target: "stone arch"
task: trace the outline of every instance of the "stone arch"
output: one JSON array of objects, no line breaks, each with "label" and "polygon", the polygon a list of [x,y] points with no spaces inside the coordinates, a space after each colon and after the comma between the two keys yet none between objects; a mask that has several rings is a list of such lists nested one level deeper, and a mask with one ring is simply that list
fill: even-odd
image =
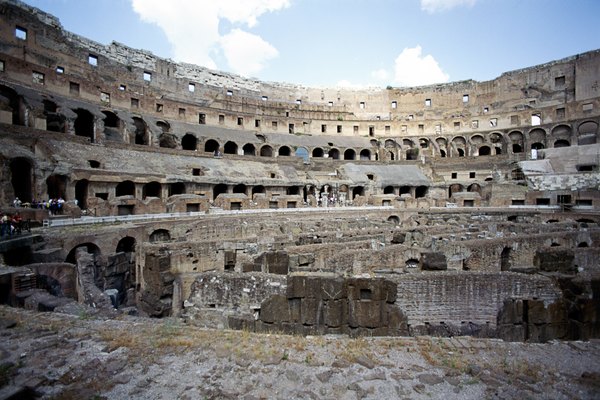
[{"label": "stone arch", "polygon": [[569,125],[561,124],[559,125],[558,125],[552,129],[551,134],[554,139],[565,139],[569,140],[571,136],[572,132],[572,128]]},{"label": "stone arch", "polygon": [[33,198],[32,193],[32,189],[34,185],[32,172],[33,170],[33,164],[29,159],[22,157],[16,157],[10,161],[9,167],[11,174],[11,182],[14,194],[14,196],[19,198],[23,202],[31,202]]},{"label": "stone arch", "polygon": [[430,140],[427,138],[426,138],[423,137],[418,139],[419,147],[422,149],[428,149],[430,146]]},{"label": "stone arch", "polygon": [[334,159],[336,160],[340,158],[340,151],[336,148],[332,148],[328,151],[328,155],[330,159]]},{"label": "stone arch", "polygon": [[46,179],[47,191],[49,198],[53,199],[56,198],[62,198],[66,201],[66,191],[69,179],[66,175],[53,174]]},{"label": "stone arch", "polygon": [[[66,133],[67,124],[65,116],[58,112],[58,108],[56,103],[47,99],[43,99],[44,110],[44,114],[46,117],[46,130],[49,131],[62,133]],[[105,122],[105,128],[107,123]],[[106,128],[105,130],[105,136],[106,134]]]},{"label": "stone arch", "polygon": [[524,139],[523,134],[519,131],[511,131],[508,136],[511,143],[511,149],[513,153],[522,153],[524,150]]},{"label": "stone arch", "polygon": [[459,157],[462,157],[466,156],[466,139],[461,136],[457,136],[452,139],[451,143],[452,149],[456,152]]},{"label": "stone arch", "polygon": [[121,121],[117,115],[113,112],[108,110],[101,111],[105,115],[104,122],[104,135],[107,140],[119,141],[123,140],[121,132]]},{"label": "stone arch", "polygon": [[352,198],[354,199],[358,196],[364,196],[365,194],[365,190],[363,186],[357,186],[352,189]]},{"label": "stone arch", "polygon": [[553,147],[555,148],[570,147],[570,142],[566,139],[559,139],[554,142]]},{"label": "stone arch", "polygon": [[312,157],[315,158],[320,158],[324,157],[324,152],[322,148],[318,147],[317,147],[313,149],[312,153]]},{"label": "stone arch", "polygon": [[181,146],[183,150],[188,150],[195,151],[197,148],[197,139],[195,135],[191,133],[186,133],[182,138],[181,142]]},{"label": "stone arch", "polygon": [[233,193],[244,194],[246,194],[247,190],[247,189],[246,185],[242,184],[238,184],[233,187]]},{"label": "stone arch", "polygon": [[283,157],[291,156],[291,151],[290,147],[286,146],[281,146],[278,150],[278,156],[285,156]]},{"label": "stone arch", "polygon": [[392,215],[387,218],[387,221],[393,223],[395,225],[399,225],[400,223],[400,219],[399,217],[395,215]]},{"label": "stone arch", "polygon": [[384,194],[393,194],[395,193],[395,189],[394,186],[390,186],[392,185],[384,187]]},{"label": "stone arch", "polygon": [[309,160],[309,154],[308,150],[304,147],[298,147],[295,152],[295,156],[298,157],[302,158],[304,161],[304,162],[308,162]]},{"label": "stone arch", "polygon": [[116,197],[125,196],[134,196],[135,198],[135,183],[129,180],[128,180],[120,182],[116,187],[115,194]]},{"label": "stone arch", "polygon": [[204,152],[210,153],[214,153],[213,154],[219,151],[220,147],[220,145],[217,141],[213,139],[210,139],[206,141],[204,147]]},{"label": "stone arch", "polygon": [[529,133],[529,141],[531,144],[531,149],[535,149],[534,145],[535,143],[538,150],[540,149],[539,147],[541,143],[542,149],[547,147],[546,146],[546,131],[540,128],[537,128],[532,130]]},{"label": "stone arch", "polygon": [[78,108],[73,111],[77,114],[77,116],[74,122],[74,128],[76,136],[86,137],[90,139],[90,142],[95,143],[94,115],[89,111],[81,108]]},{"label": "stone arch", "polygon": [[145,198],[152,197],[161,198],[161,190],[162,188],[160,183],[156,181],[151,181],[151,182],[144,184],[142,188],[142,199],[147,199]]},{"label": "stone arch", "polygon": [[15,90],[9,87],[0,84],[0,107],[5,110],[12,112],[12,125],[24,125],[25,117],[25,109],[22,98],[19,96]]},{"label": "stone arch", "polygon": [[578,134],[578,144],[581,145],[593,144],[597,143],[598,127],[598,123],[591,121],[585,121],[579,125],[577,130]]},{"label": "stone arch", "polygon": [[344,160],[355,160],[356,158],[356,153],[354,149],[346,149],[344,153]]},{"label": "stone arch", "polygon": [[226,184],[218,184],[213,187],[213,200],[216,200],[219,195],[225,193],[227,193],[228,187]]},{"label": "stone arch", "polygon": [[386,139],[384,143],[384,147],[387,148],[396,148],[397,146],[397,142],[393,139]]},{"label": "stone arch", "polygon": [[265,194],[266,192],[266,190],[264,186],[262,185],[257,185],[252,188],[252,196],[254,199],[254,195],[257,194]]},{"label": "stone arch", "polygon": [[426,186],[417,186],[415,190],[415,198],[425,198],[428,193],[428,189],[430,189]]},{"label": "stone arch", "polygon": [[360,155],[359,156],[360,160],[362,160],[366,161],[371,159],[371,154],[370,150],[366,149],[364,149],[360,151]]},{"label": "stone arch", "polygon": [[464,190],[464,186],[460,184],[453,184],[449,186],[448,193],[448,197],[451,198],[452,198],[455,193],[463,192]]},{"label": "stone arch", "polygon": [[88,191],[89,185],[89,181],[86,179],[81,179],[76,182],[75,187],[75,197],[77,201],[79,208],[83,209],[87,209]]},{"label": "stone arch", "polygon": [[157,128],[158,126],[161,130],[163,134],[169,133],[171,129],[171,127],[169,123],[166,121],[160,120],[156,122]]},{"label": "stone arch", "polygon": [[76,264],[76,253],[79,248],[84,248],[89,253],[93,255],[96,260],[101,254],[100,248],[94,243],[90,242],[85,242],[87,243],[82,243],[78,244],[71,249],[67,256],[65,260],[65,263]]},{"label": "stone arch", "polygon": [[260,152],[260,156],[263,157],[273,157],[273,151],[272,147],[268,145],[265,145],[261,147]]},{"label": "stone arch", "polygon": [[290,186],[286,188],[286,194],[289,195],[299,195],[300,193],[301,187],[299,186]]},{"label": "stone arch", "polygon": [[132,118],[134,125],[135,129],[134,133],[133,142],[134,144],[143,145],[150,145],[150,139],[146,122],[142,118],[138,117],[134,117]]},{"label": "stone arch", "polygon": [[475,192],[480,194],[481,196],[481,190],[482,190],[480,185],[476,183],[473,183],[467,187],[467,192]]},{"label": "stone arch", "polygon": [[484,145],[480,147],[478,152],[479,156],[487,156],[491,155],[491,149],[489,146],[485,145]]},{"label": "stone arch", "polygon": [[470,142],[475,145],[478,146],[484,143],[484,137],[480,134],[475,134],[470,137]]},{"label": "stone arch", "polygon": [[149,240],[151,243],[162,242],[166,242],[171,240],[171,238],[170,231],[166,229],[155,229],[149,236]]},{"label": "stone arch", "polygon": [[538,150],[544,149],[545,147],[543,143],[539,142],[536,142],[531,144],[531,149]]},{"label": "stone arch", "polygon": [[185,194],[186,192],[186,186],[184,182],[175,182],[168,185],[168,196],[179,195]]},{"label": "stone arch", "polygon": [[238,146],[235,142],[231,141],[227,141],[224,146],[223,151],[226,154],[230,154],[237,155],[238,150]]},{"label": "stone arch", "polygon": [[247,143],[242,147],[243,155],[248,156],[255,156],[256,154],[256,150],[254,145],[250,143]]},{"label": "stone arch", "polygon": [[509,271],[510,269],[511,248],[509,247],[504,247],[500,255],[500,267],[501,271]]},{"label": "stone arch", "polygon": [[127,253],[131,253],[135,252],[136,243],[136,239],[130,236],[126,236],[119,240],[119,241],[116,247],[116,248],[115,252],[118,253],[123,252]]},{"label": "stone arch", "polygon": [[399,194],[400,196],[408,194],[409,195],[411,195],[411,188],[412,187],[404,185],[406,186],[401,186],[399,190]]}]

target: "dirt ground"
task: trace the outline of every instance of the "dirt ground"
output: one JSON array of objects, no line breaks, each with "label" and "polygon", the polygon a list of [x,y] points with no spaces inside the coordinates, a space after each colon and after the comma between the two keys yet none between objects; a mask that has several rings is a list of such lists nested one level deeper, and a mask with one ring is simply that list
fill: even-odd
[{"label": "dirt ground", "polygon": [[72,399],[446,399],[600,399],[600,341],[580,342],[552,342],[544,344],[510,343],[492,339],[409,337],[350,338],[342,336],[299,336],[259,334],[242,331],[217,331],[188,326],[175,319],[148,319],[125,316],[110,318],[79,314],[42,313],[0,306],[0,400],[15,398]]}]

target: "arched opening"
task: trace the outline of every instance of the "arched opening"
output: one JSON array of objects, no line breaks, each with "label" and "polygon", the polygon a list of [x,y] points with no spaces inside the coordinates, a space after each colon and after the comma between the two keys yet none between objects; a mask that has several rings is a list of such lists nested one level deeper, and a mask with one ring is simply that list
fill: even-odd
[{"label": "arched opening", "polygon": [[480,194],[481,194],[481,186],[475,182],[467,187],[467,191],[470,192],[476,192]]},{"label": "arched opening", "polygon": [[440,153],[441,158],[445,158],[446,156],[446,151],[442,149],[441,148]]},{"label": "arched opening", "polygon": [[352,149],[347,149],[344,153],[344,160],[355,160],[356,156],[356,152]]},{"label": "arched opening", "polygon": [[223,193],[227,193],[227,188],[228,188],[226,184],[218,184],[214,186],[213,191],[213,200],[216,200],[219,195]]},{"label": "arched opening", "polygon": [[157,120],[156,125],[161,129],[162,133],[169,133],[170,131],[170,125],[168,122],[164,121],[158,121]]},{"label": "arched opening", "polygon": [[252,189],[252,196],[254,197],[255,194],[265,194],[266,192],[265,187],[261,185],[257,185],[259,186],[254,186]]},{"label": "arched opening", "polygon": [[147,126],[144,120],[138,117],[133,117],[132,119],[134,123],[135,129],[134,136],[133,140],[134,144],[141,145],[150,145],[149,136],[147,130]]},{"label": "arched opening", "polygon": [[509,247],[504,247],[501,253],[500,257],[500,261],[501,271],[509,271],[510,269],[510,258],[511,248]]},{"label": "arched opening", "polygon": [[281,146],[278,151],[278,156],[289,156],[291,155],[291,151],[289,147],[287,146]]},{"label": "arched opening", "polygon": [[395,153],[392,151],[386,151],[386,159],[390,161],[394,161],[395,159]]},{"label": "arched opening", "polygon": [[[546,148],[546,133],[543,129],[538,128],[531,130],[529,133],[529,142],[532,143],[540,143],[543,147],[541,148]],[[530,148],[533,148],[533,144],[532,147]]]},{"label": "arched opening", "polygon": [[236,155],[238,151],[238,147],[236,143],[232,141],[229,141],[225,143],[224,148],[224,153],[227,154],[232,154]]},{"label": "arched opening", "polygon": [[364,196],[365,191],[363,186],[358,186],[352,189],[352,198],[354,199],[358,196]]},{"label": "arched opening", "polygon": [[583,241],[579,243],[578,243],[577,247],[580,248],[585,248],[589,247],[588,243],[584,241]]},{"label": "arched opening", "polygon": [[314,148],[312,152],[312,157],[315,158],[322,158],[324,155],[324,150],[318,147],[316,148]]},{"label": "arched opening", "polygon": [[360,160],[362,160],[367,161],[371,159],[371,152],[367,149],[362,149],[360,153]]},{"label": "arched opening", "polygon": [[88,253],[93,255],[95,260],[101,253],[99,247],[93,243],[84,243],[76,246],[71,249],[67,256],[65,260],[66,263],[75,264],[77,263],[77,250],[81,248],[85,249]]},{"label": "arched opening", "polygon": [[554,142],[554,148],[570,147],[570,143],[568,140],[564,139],[559,139]]},{"label": "arched opening", "polygon": [[416,148],[411,148],[406,150],[406,160],[418,160],[419,150],[419,148],[418,148],[414,147]]},{"label": "arched opening", "polygon": [[15,197],[17,197],[23,202],[32,202],[32,189],[33,185],[32,174],[32,165],[28,159],[20,157],[18,157],[11,160],[10,164],[11,178],[11,182]]},{"label": "arched opening", "polygon": [[419,264],[419,260],[414,258],[409,258],[411,259],[406,260],[405,265],[406,268],[418,268]]},{"label": "arched opening", "polygon": [[501,155],[502,153],[502,148],[500,147],[496,147],[494,149],[495,151],[495,155]]},{"label": "arched opening", "polygon": [[265,157],[272,157],[273,155],[273,150],[271,146],[267,145],[264,145],[260,150],[260,156]]},{"label": "arched opening", "polygon": [[117,115],[113,112],[105,110],[101,112],[105,115],[104,122],[104,135],[107,140],[118,141],[122,142],[123,140],[120,130],[120,120]]},{"label": "arched opening", "polygon": [[185,194],[186,192],[186,188],[185,183],[181,182],[173,182],[175,183],[171,183],[168,187],[168,196],[179,195]]},{"label": "arched opening", "polygon": [[454,193],[462,192],[464,189],[464,187],[462,185],[458,184],[454,184],[449,186],[448,195],[449,198],[453,198],[452,197]]},{"label": "arched opening", "polygon": [[428,191],[428,187],[426,186],[417,186],[415,192],[415,197],[418,198],[423,198],[427,195]]},{"label": "arched opening", "polygon": [[195,151],[197,148],[197,140],[196,136],[190,133],[186,133],[182,138],[181,143],[182,149],[185,150]]},{"label": "arched opening", "polygon": [[338,149],[334,148],[333,148],[329,150],[328,155],[330,159],[336,159],[336,160],[340,158],[340,153]]},{"label": "arched opening", "polygon": [[460,148],[458,148],[457,151],[459,157],[463,157],[465,156],[465,152],[464,149]]},{"label": "arched opening", "polygon": [[93,114],[88,111],[84,109],[79,108],[73,111],[77,114],[74,124],[75,135],[89,138],[92,143],[94,143],[94,118]]},{"label": "arched opening", "polygon": [[218,142],[212,139],[210,139],[206,141],[204,147],[204,152],[216,154],[214,153],[217,152],[219,150],[220,146]]},{"label": "arched opening", "polygon": [[488,156],[491,154],[491,150],[489,146],[481,146],[479,149],[479,156]]},{"label": "arched opening", "polygon": [[386,186],[384,189],[384,194],[394,194],[394,187],[392,186]]},{"label": "arched opening", "polygon": [[166,132],[163,132],[159,137],[159,147],[163,148],[176,149],[178,144],[176,136],[174,134]]},{"label": "arched opening", "polygon": [[78,206],[82,209],[87,209],[88,189],[89,185],[89,181],[87,179],[83,179],[76,182],[75,189],[75,197],[77,201]]},{"label": "arched opening", "polygon": [[247,189],[245,184],[238,184],[233,187],[233,193],[244,194],[246,194]]},{"label": "arched opening", "polygon": [[598,124],[593,121],[586,121],[579,125],[578,130],[578,145],[584,145],[593,144],[597,143]]},{"label": "arched opening", "polygon": [[143,185],[142,192],[142,198],[145,199],[149,197],[161,198],[161,185],[159,182],[153,181]]},{"label": "arched opening", "polygon": [[127,236],[123,238],[118,242],[115,253],[119,253],[121,252],[130,253],[135,252],[136,241],[134,237],[129,236]]},{"label": "arched opening", "polygon": [[255,156],[256,154],[255,146],[253,144],[249,143],[245,145],[244,145],[242,149],[245,156]]},{"label": "arched opening", "polygon": [[54,132],[65,133],[66,131],[66,123],[65,125],[66,118],[61,114],[57,112],[58,108],[56,104],[52,101],[46,99],[43,100],[44,108],[44,113],[46,116],[46,130]]},{"label": "arched opening", "polygon": [[47,191],[48,195],[50,199],[56,199],[61,198],[66,200],[66,190],[68,181],[68,177],[64,175],[51,175],[46,179]]},{"label": "arched opening", "polygon": [[523,151],[522,146],[520,144],[514,143],[512,145],[512,152],[515,153],[522,153]]},{"label": "arched opening", "polygon": [[15,90],[6,86],[0,85],[0,105],[2,105],[4,110],[10,110],[12,113],[12,125],[24,125],[24,107],[22,107],[22,101],[20,97]]},{"label": "arched opening", "polygon": [[398,225],[400,224],[400,220],[398,216],[391,216],[389,217],[388,217],[387,221],[392,223],[396,225]]},{"label": "arched opening", "polygon": [[309,154],[307,149],[303,147],[298,147],[295,152],[295,156],[298,157],[302,158],[305,163],[307,163],[309,160]]},{"label": "arched opening", "polygon": [[135,185],[132,181],[128,180],[121,182],[116,186],[115,195],[116,197],[125,196],[135,196]]},{"label": "arched opening", "polygon": [[550,246],[551,247],[560,247],[561,245],[557,242],[552,242]]},{"label": "arched opening", "polygon": [[401,186],[399,191],[399,195],[401,196],[406,194],[410,195],[411,193],[411,187],[409,186]]},{"label": "arched opening", "polygon": [[300,188],[301,187],[297,186],[286,187],[286,194],[289,195],[299,195],[300,193]]},{"label": "arched opening", "polygon": [[149,240],[151,243],[162,242],[166,242],[170,240],[171,240],[170,233],[168,230],[164,229],[157,229],[152,232],[149,236]]}]

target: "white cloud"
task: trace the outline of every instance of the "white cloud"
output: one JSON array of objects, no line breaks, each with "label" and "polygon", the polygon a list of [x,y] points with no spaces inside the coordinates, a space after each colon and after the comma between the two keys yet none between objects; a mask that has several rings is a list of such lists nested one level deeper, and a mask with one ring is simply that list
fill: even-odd
[{"label": "white cloud", "polygon": [[421,0],[421,9],[429,13],[442,12],[456,7],[463,6],[467,6],[471,7],[475,4],[477,0]]},{"label": "white cloud", "polygon": [[371,72],[371,77],[376,79],[380,81],[384,81],[388,79],[389,77],[389,73],[386,69],[380,68],[382,69],[375,70]]},{"label": "white cloud", "polygon": [[259,72],[264,68],[267,61],[278,56],[278,51],[271,45],[258,36],[235,28],[232,32],[222,37],[220,42],[225,56],[229,65],[235,72],[246,76],[250,76]]},{"label": "white cloud", "polygon": [[[216,69],[215,57],[222,51],[233,71],[242,74],[259,72],[264,66],[266,61],[277,56],[277,50],[262,38],[237,28],[221,36],[219,32],[219,21],[225,19],[234,24],[246,25],[251,28],[257,24],[258,17],[267,12],[272,12],[290,6],[290,0],[169,0],[131,0],[133,8],[143,21],[158,25],[164,32],[173,48],[174,58],[178,61],[182,61]],[[243,40],[243,45],[232,43],[234,39]]]},{"label": "white cloud", "polygon": [[394,79],[394,84],[401,86],[417,86],[430,84],[447,82],[449,79],[449,75],[443,72],[435,59],[430,55],[422,56],[422,50],[420,45],[413,48],[405,48],[396,59],[394,70],[395,74]]}]

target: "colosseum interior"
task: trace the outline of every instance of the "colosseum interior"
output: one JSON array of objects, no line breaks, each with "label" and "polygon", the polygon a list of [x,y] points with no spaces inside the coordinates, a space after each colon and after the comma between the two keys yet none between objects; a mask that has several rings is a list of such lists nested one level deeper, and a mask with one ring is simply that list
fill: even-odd
[{"label": "colosseum interior", "polygon": [[[190,325],[268,332],[386,336],[461,335],[517,341],[582,340],[600,337],[600,206],[598,166],[600,162],[600,49],[502,74],[489,82],[465,81],[410,88],[352,89],[316,88],[255,80],[162,58],[115,42],[105,46],[64,30],[56,17],[15,0],[0,4],[0,201],[3,213],[22,215],[21,232],[0,240],[0,303],[43,311],[72,311],[84,306],[144,317],[178,317]],[[61,199],[60,211],[47,201]]]}]

